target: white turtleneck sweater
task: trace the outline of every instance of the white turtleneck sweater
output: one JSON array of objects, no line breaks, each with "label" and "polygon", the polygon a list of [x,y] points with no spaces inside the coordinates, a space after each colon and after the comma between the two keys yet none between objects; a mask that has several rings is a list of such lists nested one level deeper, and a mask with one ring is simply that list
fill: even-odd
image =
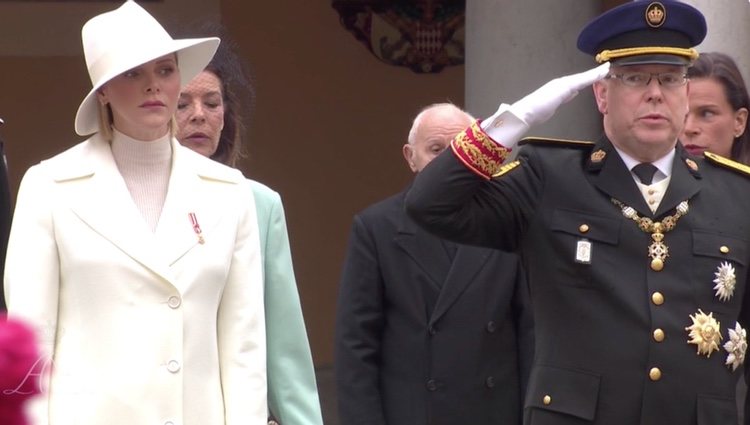
[{"label": "white turtleneck sweater", "polygon": [[114,130],[111,146],[114,159],[134,202],[152,231],[155,232],[166,197],[171,170],[171,161],[172,153],[169,133],[158,139],[146,142],[134,139]]}]

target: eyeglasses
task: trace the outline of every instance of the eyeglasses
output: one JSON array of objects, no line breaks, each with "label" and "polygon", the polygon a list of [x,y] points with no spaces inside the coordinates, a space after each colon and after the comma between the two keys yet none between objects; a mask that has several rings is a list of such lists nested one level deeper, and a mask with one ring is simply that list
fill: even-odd
[{"label": "eyeglasses", "polygon": [[620,79],[625,86],[642,88],[648,86],[655,76],[660,85],[670,88],[677,87],[684,85],[688,79],[686,73],[678,72],[653,73],[643,72],[624,72],[619,74],[610,74],[605,78],[612,79]]}]

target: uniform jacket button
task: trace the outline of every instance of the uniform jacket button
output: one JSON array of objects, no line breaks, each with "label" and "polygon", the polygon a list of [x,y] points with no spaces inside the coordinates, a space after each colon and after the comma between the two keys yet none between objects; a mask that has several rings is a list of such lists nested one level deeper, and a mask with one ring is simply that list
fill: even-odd
[{"label": "uniform jacket button", "polygon": [[490,333],[492,333],[496,331],[496,325],[494,321],[489,321],[486,326],[486,331]]},{"label": "uniform jacket button", "polygon": [[435,391],[437,388],[437,382],[433,379],[431,379],[427,381],[426,386],[429,391]]},{"label": "uniform jacket button", "polygon": [[653,367],[649,372],[649,378],[653,381],[657,381],[661,379],[662,375],[661,371],[659,368]]},{"label": "uniform jacket button", "polygon": [[659,328],[658,328],[653,331],[653,337],[656,342],[662,342],[665,338],[665,334],[663,330]]},{"label": "uniform jacket button", "polygon": [[494,377],[491,376],[486,378],[485,383],[488,388],[492,388],[495,386],[495,382]]},{"label": "uniform jacket button", "polygon": [[436,328],[433,326],[429,326],[428,331],[429,335],[435,335],[437,332]]}]

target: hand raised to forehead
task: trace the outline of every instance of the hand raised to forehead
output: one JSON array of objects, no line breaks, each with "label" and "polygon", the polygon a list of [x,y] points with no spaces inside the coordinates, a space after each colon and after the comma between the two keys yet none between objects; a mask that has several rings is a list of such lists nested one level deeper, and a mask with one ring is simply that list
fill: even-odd
[{"label": "hand raised to forehead", "polygon": [[559,106],[573,99],[578,93],[582,89],[605,77],[609,73],[610,63],[606,62],[596,67],[582,72],[553,79],[512,105],[511,110],[529,126],[542,123],[552,117]]}]

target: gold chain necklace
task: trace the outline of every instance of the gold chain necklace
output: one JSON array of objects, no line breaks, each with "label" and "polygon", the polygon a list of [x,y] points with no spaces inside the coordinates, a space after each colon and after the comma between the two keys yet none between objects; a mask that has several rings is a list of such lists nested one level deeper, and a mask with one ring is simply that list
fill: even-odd
[{"label": "gold chain necklace", "polygon": [[689,209],[687,200],[681,202],[675,209],[675,214],[666,217],[659,222],[655,222],[651,219],[647,217],[640,217],[634,208],[626,205],[618,200],[611,198],[612,203],[620,208],[624,217],[634,220],[639,228],[643,231],[651,234],[652,242],[648,248],[648,256],[652,259],[651,264],[651,268],[655,271],[661,271],[668,256],[668,247],[663,241],[665,233],[673,229],[676,225],[679,218],[687,214]]}]

